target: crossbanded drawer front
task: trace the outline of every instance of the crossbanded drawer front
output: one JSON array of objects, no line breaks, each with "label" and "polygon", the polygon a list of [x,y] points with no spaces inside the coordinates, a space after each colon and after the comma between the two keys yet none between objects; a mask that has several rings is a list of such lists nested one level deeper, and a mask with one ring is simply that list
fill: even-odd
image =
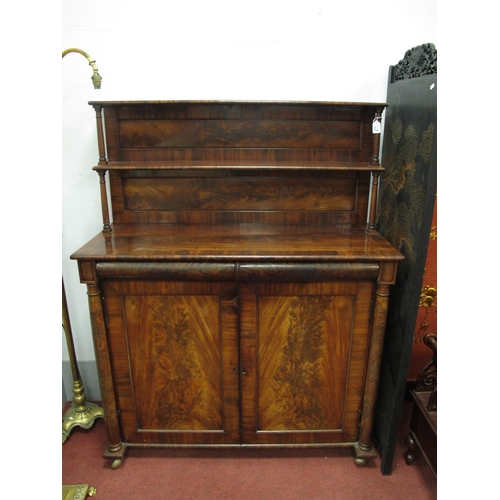
[{"label": "crossbanded drawer front", "polygon": [[353,280],[358,280],[373,279],[377,278],[379,271],[379,263],[297,263],[242,263],[237,265],[236,272],[237,281],[271,281],[304,282],[331,281],[342,280],[346,279]]},{"label": "crossbanded drawer front", "polygon": [[234,281],[235,277],[235,263],[189,263],[167,262],[141,262],[137,263],[133,262],[129,263],[125,262],[104,262],[96,264],[96,269],[97,277],[101,279],[114,279],[121,278],[184,280],[209,280],[224,281],[229,280]]}]

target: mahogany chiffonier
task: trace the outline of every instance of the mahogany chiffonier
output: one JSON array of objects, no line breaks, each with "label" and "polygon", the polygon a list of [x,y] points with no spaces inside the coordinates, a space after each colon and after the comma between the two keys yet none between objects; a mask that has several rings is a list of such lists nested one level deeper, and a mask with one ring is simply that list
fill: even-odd
[{"label": "mahogany chiffonier", "polygon": [[113,460],[113,469],[120,465],[128,447],[295,447],[352,446],[358,466],[377,456],[371,438],[390,285],[395,281],[397,263],[404,258],[375,229],[378,180],[383,169],[379,162],[380,122],[385,103],[170,101],[142,102],[90,102],[96,112],[99,153],[98,165],[104,224],[103,231],[71,256],[78,261],[81,282],[87,285],[92,328],[108,442],[104,457]]}]

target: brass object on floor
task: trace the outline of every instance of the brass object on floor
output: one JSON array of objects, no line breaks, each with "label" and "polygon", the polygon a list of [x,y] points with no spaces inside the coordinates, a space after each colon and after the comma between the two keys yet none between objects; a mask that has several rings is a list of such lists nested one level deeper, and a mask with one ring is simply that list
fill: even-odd
[{"label": "brass object on floor", "polygon": [[66,442],[71,432],[76,425],[86,429],[91,428],[97,418],[104,418],[103,410],[100,406],[86,401],[86,396],[83,383],[80,375],[76,358],[65,292],[64,281],[62,282],[62,314],[63,328],[65,332],[73,378],[73,401],[71,406],[64,416],[62,426],[62,445]]},{"label": "brass object on floor", "polygon": [[87,484],[80,484],[76,485],[62,485],[62,500],[84,500],[87,496],[91,497],[95,495],[97,492],[96,488]]}]

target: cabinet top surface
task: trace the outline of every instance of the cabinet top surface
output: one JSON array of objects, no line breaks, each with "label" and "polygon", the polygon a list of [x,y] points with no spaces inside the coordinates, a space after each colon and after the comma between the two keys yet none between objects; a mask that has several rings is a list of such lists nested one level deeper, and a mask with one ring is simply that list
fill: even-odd
[{"label": "cabinet top surface", "polygon": [[363,228],[351,226],[322,226],[244,224],[114,224],[112,233],[100,233],[79,250],[72,255],[71,259],[84,260],[129,261],[139,260],[192,261],[233,261],[237,260],[252,261],[277,261],[285,259],[299,261],[353,261],[398,261],[403,259],[402,255],[377,232],[369,233]]},{"label": "cabinet top surface", "polygon": [[187,104],[194,104],[247,105],[307,105],[330,106],[379,107],[387,107],[388,103],[360,102],[326,101],[264,101],[242,100],[131,100],[129,101],[125,100],[121,101],[115,100],[93,100],[88,103],[94,105],[112,106],[123,105],[129,106],[130,105],[164,105]]}]

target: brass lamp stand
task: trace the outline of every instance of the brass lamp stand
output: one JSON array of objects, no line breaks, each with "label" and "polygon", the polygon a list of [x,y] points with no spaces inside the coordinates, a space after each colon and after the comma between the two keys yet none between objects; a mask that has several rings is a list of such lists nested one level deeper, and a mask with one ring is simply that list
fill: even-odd
[{"label": "brass lamp stand", "polygon": [[[97,418],[104,418],[104,413],[101,407],[93,403],[87,402],[83,383],[80,375],[76,358],[74,345],[67,304],[64,283],[63,279],[62,286],[62,323],[66,338],[73,378],[73,401],[70,408],[63,417],[62,432],[62,444],[66,443],[70,433],[75,426],[79,426],[86,429],[91,428]],[[79,53],[85,57],[88,61],[93,70],[93,74],[91,78],[95,89],[100,89],[102,80],[95,62],[85,51],[77,48],[70,48],[62,51],[62,57],[70,53]]]},{"label": "brass lamp stand", "polygon": [[62,283],[62,323],[66,338],[72,371],[73,381],[73,400],[71,406],[64,416],[62,427],[62,444],[66,443],[70,433],[75,426],[79,426],[86,429],[91,428],[97,418],[104,418],[103,408],[93,403],[87,402],[84,387],[79,371],[76,358],[65,292],[64,281]]}]

